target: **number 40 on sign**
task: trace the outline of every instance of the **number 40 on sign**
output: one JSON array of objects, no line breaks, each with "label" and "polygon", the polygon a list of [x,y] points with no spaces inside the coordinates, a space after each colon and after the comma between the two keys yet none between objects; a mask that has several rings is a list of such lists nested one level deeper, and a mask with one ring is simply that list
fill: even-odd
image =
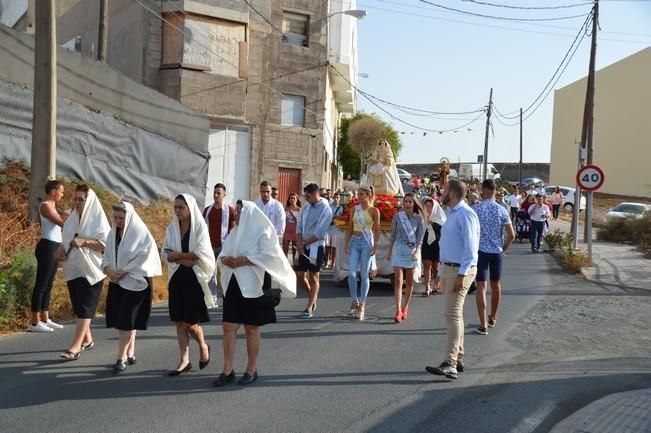
[{"label": "number 40 on sign", "polygon": [[596,191],[603,185],[604,181],[604,174],[603,170],[599,167],[595,165],[587,165],[580,168],[577,173],[576,177],[576,181],[579,186],[585,191]]}]

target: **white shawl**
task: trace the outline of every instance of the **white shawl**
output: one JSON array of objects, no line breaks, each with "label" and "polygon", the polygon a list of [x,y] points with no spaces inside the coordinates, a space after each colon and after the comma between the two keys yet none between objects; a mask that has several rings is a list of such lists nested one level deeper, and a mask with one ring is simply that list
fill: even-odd
[{"label": "white shawl", "polygon": [[[215,272],[215,259],[210,239],[208,228],[204,220],[194,197],[188,194],[182,194],[190,210],[191,216],[191,221],[189,241],[189,253],[194,253],[199,259],[192,268],[200,284],[204,294],[204,301],[207,307],[214,307],[214,301],[208,284]],[[169,250],[180,253],[182,250],[179,218],[174,214],[172,223],[167,227],[166,236],[164,241],[162,254],[163,260],[167,261],[167,254]],[[174,274],[179,268],[181,264],[168,262],[168,284]],[[228,209],[226,209],[226,217],[228,220]]]},{"label": "white shawl", "polygon": [[[433,204],[433,209],[429,219],[429,221],[439,224],[441,227],[446,222],[447,218],[446,213],[440,205],[436,200],[432,200]],[[428,240],[428,245],[430,245],[437,239],[436,234],[431,224],[427,224]]]},{"label": "white shawl", "polygon": [[121,241],[119,245],[116,258],[116,240],[117,228],[114,224],[108,237],[102,262],[102,268],[109,266],[115,270],[128,273],[117,283],[124,289],[135,291],[141,291],[146,289],[148,284],[144,277],[160,276],[162,272],[160,258],[155,240],[144,223],[130,203],[122,202],[126,209],[126,218]]},{"label": "white shawl", "polygon": [[221,273],[221,284],[226,294],[231,277],[235,275],[244,298],[256,298],[263,295],[262,288],[265,270],[279,284],[283,296],[290,297],[296,297],[296,276],[287,258],[279,245],[274,226],[264,214],[252,201],[242,201],[243,206],[238,223],[225,241],[219,257],[231,257],[246,256],[255,266],[242,266],[234,269],[226,266],[218,259],[218,267]]},{"label": "white shawl", "polygon": [[79,277],[79,273],[87,280],[90,285],[94,285],[104,279],[105,275],[102,270],[102,254],[90,248],[71,248],[70,243],[76,237],[87,240],[96,240],[105,244],[111,228],[100,202],[93,190],[89,190],[86,199],[81,219],[75,209],[64,223],[62,236],[64,249],[70,252],[63,264],[63,273],[65,282]]}]

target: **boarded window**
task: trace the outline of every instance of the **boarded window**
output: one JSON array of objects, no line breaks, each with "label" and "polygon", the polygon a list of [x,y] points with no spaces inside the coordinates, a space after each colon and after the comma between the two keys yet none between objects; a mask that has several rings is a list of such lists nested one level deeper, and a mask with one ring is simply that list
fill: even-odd
[{"label": "boarded window", "polygon": [[290,12],[284,12],[283,17],[283,24],[282,28],[283,34],[282,39],[283,43],[301,46],[308,47],[309,43],[308,35],[309,21],[309,16]]},{"label": "boarded window", "polygon": [[281,112],[281,125],[304,127],[305,107],[305,97],[296,95],[282,95]]},{"label": "boarded window", "polygon": [[244,24],[196,16],[186,16],[185,23],[185,36],[181,35],[184,39],[182,60],[184,64],[204,66],[210,68],[210,73],[226,76],[239,77],[241,65],[240,58],[241,42],[246,41],[246,28]]}]

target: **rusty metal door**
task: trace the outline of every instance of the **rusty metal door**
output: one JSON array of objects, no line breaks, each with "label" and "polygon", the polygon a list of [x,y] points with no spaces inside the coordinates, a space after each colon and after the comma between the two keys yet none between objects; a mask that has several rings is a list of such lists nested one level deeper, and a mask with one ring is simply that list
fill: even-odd
[{"label": "rusty metal door", "polygon": [[295,169],[278,167],[278,188],[279,192],[278,199],[284,206],[290,193],[295,192],[300,196],[302,195],[301,184],[301,169]]}]

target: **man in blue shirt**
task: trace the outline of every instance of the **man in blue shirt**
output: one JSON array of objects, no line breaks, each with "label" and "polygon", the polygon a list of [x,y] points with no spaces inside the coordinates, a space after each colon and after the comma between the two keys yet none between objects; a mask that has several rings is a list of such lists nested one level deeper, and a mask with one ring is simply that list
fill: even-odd
[{"label": "man in blue shirt", "polygon": [[307,203],[302,209],[299,218],[296,231],[299,262],[297,269],[298,280],[302,282],[305,290],[308,294],[308,300],[307,307],[302,314],[301,318],[311,318],[315,309],[320,287],[320,269],[323,263],[324,255],[325,236],[332,219],[332,213],[328,201],[320,197],[319,187],[313,183],[304,187],[304,193]]},{"label": "man in blue shirt", "polygon": [[466,203],[463,199],[466,195],[466,187],[464,183],[452,180],[446,186],[441,203],[450,209],[446,223],[442,226],[439,244],[440,248],[440,261],[443,266],[441,280],[441,285],[446,298],[446,315],[448,339],[446,359],[437,367],[426,366],[426,370],[432,374],[445,376],[456,380],[458,371],[464,371],[464,332],[463,309],[466,295],[470,286],[475,279],[478,256],[480,233],[479,221],[476,213]]},{"label": "man in blue shirt", "polygon": [[[514,231],[508,211],[495,200],[496,192],[496,185],[493,180],[487,179],[482,184],[483,201],[472,208],[478,215],[480,226],[480,238],[477,271],[477,289],[476,302],[481,325],[475,332],[487,336],[487,328],[495,326],[498,309],[501,297],[501,277],[503,262],[503,254],[510,246],[515,236]],[[486,290],[490,270],[491,300],[491,314],[486,318]],[[503,232],[507,234],[503,240]]]}]

